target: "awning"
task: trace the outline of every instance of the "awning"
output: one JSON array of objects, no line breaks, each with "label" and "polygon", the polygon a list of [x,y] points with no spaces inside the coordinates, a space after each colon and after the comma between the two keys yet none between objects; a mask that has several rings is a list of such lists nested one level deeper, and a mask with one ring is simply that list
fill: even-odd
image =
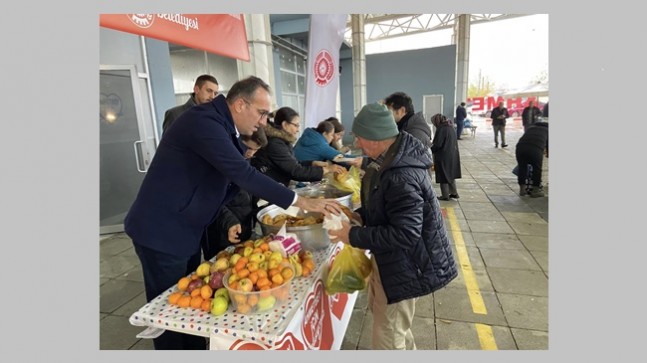
[{"label": "awning", "polygon": [[549,94],[548,83],[539,83],[505,93],[503,96],[508,98],[525,97],[533,97],[531,96],[540,97],[547,97]]},{"label": "awning", "polygon": [[249,61],[249,54],[243,14],[100,14],[100,26],[170,42],[220,55],[245,61]]}]

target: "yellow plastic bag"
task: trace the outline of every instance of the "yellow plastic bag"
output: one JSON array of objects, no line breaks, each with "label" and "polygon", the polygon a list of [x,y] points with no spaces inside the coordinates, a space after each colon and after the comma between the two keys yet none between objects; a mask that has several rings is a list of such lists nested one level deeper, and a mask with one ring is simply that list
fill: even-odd
[{"label": "yellow plastic bag", "polygon": [[334,259],[325,282],[325,289],[328,295],[333,295],[341,292],[348,293],[365,289],[367,285],[367,280],[372,270],[371,260],[365,254],[363,250],[345,244],[343,248],[340,252]]},{"label": "yellow plastic bag", "polygon": [[341,190],[351,192],[353,193],[351,200],[354,205],[358,204],[360,201],[360,192],[361,186],[360,169],[352,165],[347,173],[331,175],[327,176],[328,181],[327,183]]}]

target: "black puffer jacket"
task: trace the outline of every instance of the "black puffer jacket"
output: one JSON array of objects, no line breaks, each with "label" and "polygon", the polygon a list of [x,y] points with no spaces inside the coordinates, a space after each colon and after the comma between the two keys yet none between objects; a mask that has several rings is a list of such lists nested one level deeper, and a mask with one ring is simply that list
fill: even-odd
[{"label": "black puffer jacket", "polygon": [[405,131],[420,140],[425,146],[430,147],[431,145],[431,129],[429,125],[425,120],[421,111],[417,113],[410,113],[405,115],[400,121],[397,125],[399,131]]},{"label": "black puffer jacket", "polygon": [[438,202],[427,169],[432,165],[432,158],[429,149],[424,147],[421,142],[406,132],[402,132],[388,151],[383,165],[373,178],[364,177],[362,183],[362,207],[359,212],[364,222],[364,227],[352,227],[350,233],[350,245],[369,250],[375,257],[386,296],[389,304],[426,295],[444,286],[457,276],[457,269]]},{"label": "black puffer jacket", "polygon": [[256,152],[255,156],[251,160],[251,164],[261,172],[286,186],[289,185],[290,180],[301,181],[320,181],[323,176],[323,167],[311,166],[312,161],[299,162],[294,155],[292,144],[296,141],[296,138],[283,130],[268,124],[264,129],[269,143],[263,148]]}]

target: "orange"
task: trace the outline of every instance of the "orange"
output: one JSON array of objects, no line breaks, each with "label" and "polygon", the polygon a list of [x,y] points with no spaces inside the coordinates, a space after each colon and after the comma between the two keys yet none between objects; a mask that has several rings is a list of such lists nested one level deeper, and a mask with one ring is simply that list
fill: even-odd
[{"label": "orange", "polygon": [[211,296],[213,295],[213,290],[209,285],[205,285],[200,288],[200,294],[203,299],[207,299],[212,297]]},{"label": "orange", "polygon": [[244,304],[239,304],[236,309],[239,313],[244,314],[248,313],[251,309],[251,306],[247,304],[243,303]]},{"label": "orange", "polygon": [[198,274],[192,273],[190,277],[192,279],[190,280],[195,280],[199,278],[199,276],[197,275]]},{"label": "orange", "polygon": [[256,306],[259,300],[259,296],[257,294],[253,294],[249,296],[247,300],[247,305],[248,303],[251,307]]},{"label": "orange", "polygon": [[302,262],[302,265],[303,267],[307,267],[310,271],[314,270],[315,264],[313,260],[309,258],[307,258]]},{"label": "orange", "polygon": [[271,284],[270,280],[266,277],[259,277],[259,278],[256,284],[262,291],[263,287],[269,286]]},{"label": "orange", "polygon": [[311,271],[311,269],[306,266],[302,266],[302,276],[306,277],[310,275]]},{"label": "orange", "polygon": [[252,282],[254,284],[256,284],[258,280],[259,277],[257,271],[253,271],[255,272],[251,272],[248,277]]},{"label": "orange", "polygon": [[258,247],[264,252],[269,250],[269,244],[264,242],[265,243],[263,243]]},{"label": "orange", "polygon": [[177,284],[180,291],[186,291],[187,288],[191,280],[191,279],[187,277],[183,277],[181,278],[180,278]]},{"label": "orange", "polygon": [[237,304],[244,304],[247,302],[247,298],[245,294],[234,294],[233,299]]},{"label": "orange", "polygon": [[202,305],[201,306],[201,310],[208,312],[210,311],[211,305],[211,299],[209,298],[207,299],[203,299]]},{"label": "orange", "polygon": [[201,296],[201,289],[199,288],[195,288],[197,289],[192,290],[190,294],[191,297],[194,297]]},{"label": "orange", "polygon": [[179,298],[178,302],[178,306],[184,308],[189,307],[191,302],[191,297],[188,295],[183,295]]},{"label": "orange", "polygon": [[246,277],[249,276],[250,272],[247,268],[243,268],[239,270],[238,270],[237,274],[241,279]]},{"label": "orange", "polygon": [[267,270],[260,269],[255,272],[257,273],[259,278],[268,277],[268,275]]},{"label": "orange", "polygon": [[286,267],[281,270],[281,274],[285,281],[287,281],[291,279],[294,275],[294,272],[292,268]]},{"label": "orange", "polygon": [[193,297],[190,302],[190,306],[195,309],[200,309],[202,304],[203,300],[201,296],[195,296],[197,297]]},{"label": "orange", "polygon": [[182,295],[182,292],[178,292],[180,291],[176,292],[175,292],[169,295],[168,300],[169,304],[173,305],[177,305],[178,301]]},{"label": "orange", "polygon": [[276,274],[280,274],[280,270],[277,268],[273,268],[268,271],[269,278],[270,277],[272,277],[276,275]]},{"label": "orange", "polygon": [[273,283],[277,285],[277,286],[283,284],[284,280],[283,276],[280,273],[276,273],[278,274],[273,275],[271,279]]}]

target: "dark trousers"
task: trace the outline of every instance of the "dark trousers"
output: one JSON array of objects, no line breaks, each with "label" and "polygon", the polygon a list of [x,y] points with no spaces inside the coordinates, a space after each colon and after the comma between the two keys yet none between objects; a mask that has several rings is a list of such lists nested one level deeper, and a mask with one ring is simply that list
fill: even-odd
[{"label": "dark trousers", "polygon": [[[149,302],[176,284],[180,278],[196,270],[201,261],[201,255],[199,250],[191,257],[180,257],[160,252],[138,245],[134,243],[134,247],[142,266],[145,287],[146,297]],[[206,338],[175,332],[167,330],[160,336],[154,339],[154,346],[156,350],[202,350],[206,349]]]},{"label": "dark trousers", "polygon": [[533,170],[532,175],[532,183],[535,188],[541,186],[541,179],[543,160],[543,150],[533,147],[523,147],[517,146],[515,154],[518,165],[518,182],[520,185],[524,185],[527,177],[528,170],[527,165],[531,165]]},{"label": "dark trousers", "polygon": [[455,120],[456,124],[456,126],[457,138],[461,138],[462,132],[464,128],[464,120]]}]

